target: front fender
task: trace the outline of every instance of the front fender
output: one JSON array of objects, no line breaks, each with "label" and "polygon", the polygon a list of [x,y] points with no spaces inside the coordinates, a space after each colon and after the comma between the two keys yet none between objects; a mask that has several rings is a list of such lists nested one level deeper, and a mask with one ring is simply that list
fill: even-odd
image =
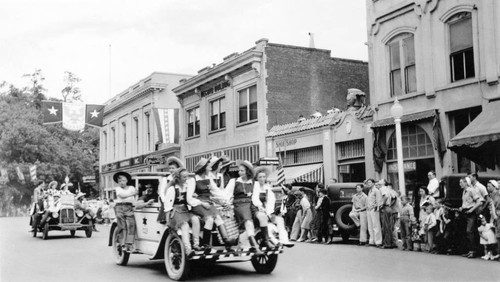
[{"label": "front fender", "polygon": [[117,223],[115,222],[113,222],[110,229],[109,238],[108,246],[112,246],[113,239],[113,235],[114,231],[117,227]]},{"label": "front fender", "polygon": [[164,228],[162,236],[156,252],[154,255],[149,258],[150,260],[159,259],[163,259],[164,257],[164,253],[165,243],[167,238],[170,233],[170,228],[166,227],[168,228]]}]

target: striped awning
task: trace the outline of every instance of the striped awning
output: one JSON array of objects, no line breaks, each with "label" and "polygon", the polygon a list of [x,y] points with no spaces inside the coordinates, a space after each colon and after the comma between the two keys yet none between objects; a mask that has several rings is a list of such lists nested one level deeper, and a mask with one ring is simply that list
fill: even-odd
[{"label": "striped awning", "polygon": [[[285,181],[286,184],[290,184],[298,182],[323,182],[324,168],[323,164],[322,163],[318,164],[313,164],[298,166],[288,167],[284,167]],[[279,170],[275,170],[268,178],[268,179],[273,185],[277,184]]]},{"label": "striped awning", "polygon": [[[402,116],[401,119],[401,123],[404,123],[417,121],[432,118],[436,116],[436,110],[432,109],[433,110],[429,110],[421,112],[408,114]],[[395,125],[394,120],[394,118],[387,118],[385,119],[377,120],[372,123],[371,128],[385,127],[389,126],[393,126]]]}]

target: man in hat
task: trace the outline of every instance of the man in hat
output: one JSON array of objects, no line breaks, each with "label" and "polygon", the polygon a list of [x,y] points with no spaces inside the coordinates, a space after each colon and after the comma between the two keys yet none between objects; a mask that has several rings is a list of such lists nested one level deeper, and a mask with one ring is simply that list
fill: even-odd
[{"label": "man in hat", "polygon": [[89,206],[86,202],[84,202],[85,197],[83,197],[87,194],[80,192],[75,196],[75,206],[74,204],[75,211],[81,210],[84,213],[82,214],[87,214],[91,217],[93,228],[93,230],[97,232],[98,231],[95,227],[95,213]]},{"label": "man in hat", "polygon": [[62,204],[60,200],[60,192],[58,191],[54,191],[53,195],[53,200],[45,211],[45,212],[40,223],[41,226],[43,226],[47,220],[50,213],[52,213],[59,212],[60,208],[61,208]]},{"label": "man in hat", "polygon": [[135,202],[135,196],[139,193],[135,187],[126,185],[132,180],[130,174],[123,172],[118,172],[113,175],[114,180],[119,186],[115,188],[115,190],[117,196],[115,208],[115,212],[117,220],[117,225],[118,239],[124,251],[133,252],[134,248],[133,246],[135,235],[136,224],[133,211],[133,206]]}]

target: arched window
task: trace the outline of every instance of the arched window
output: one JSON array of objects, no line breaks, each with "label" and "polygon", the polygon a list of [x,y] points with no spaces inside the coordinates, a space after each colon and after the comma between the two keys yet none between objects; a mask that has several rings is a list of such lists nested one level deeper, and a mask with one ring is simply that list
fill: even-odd
[{"label": "arched window", "polygon": [[[430,139],[423,129],[416,125],[410,124],[411,125],[402,126],[402,135],[403,155],[403,159],[413,158],[417,158],[434,157],[433,147]],[[394,132],[390,138],[388,147],[387,156],[387,161],[397,160],[396,141],[396,137]]]},{"label": "arched window", "polygon": [[475,77],[474,54],[473,37],[472,14],[469,12],[460,12],[449,18],[446,23],[448,24],[449,30],[450,65],[451,77],[452,82],[464,79]]},{"label": "arched window", "polygon": [[389,71],[391,95],[392,97],[401,95],[411,93],[416,91],[416,73],[415,52],[414,35],[411,33],[404,33],[397,36],[387,43],[389,55],[389,61],[390,69]]}]

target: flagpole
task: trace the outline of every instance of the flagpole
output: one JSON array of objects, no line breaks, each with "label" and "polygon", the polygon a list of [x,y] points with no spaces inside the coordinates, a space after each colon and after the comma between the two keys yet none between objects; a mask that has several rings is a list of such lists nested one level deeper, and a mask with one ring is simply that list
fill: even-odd
[{"label": "flagpole", "polygon": [[111,81],[112,75],[111,77],[112,72],[111,63],[112,62],[111,57],[111,44],[109,44],[109,89],[108,98],[111,99],[112,97],[111,85]]}]

